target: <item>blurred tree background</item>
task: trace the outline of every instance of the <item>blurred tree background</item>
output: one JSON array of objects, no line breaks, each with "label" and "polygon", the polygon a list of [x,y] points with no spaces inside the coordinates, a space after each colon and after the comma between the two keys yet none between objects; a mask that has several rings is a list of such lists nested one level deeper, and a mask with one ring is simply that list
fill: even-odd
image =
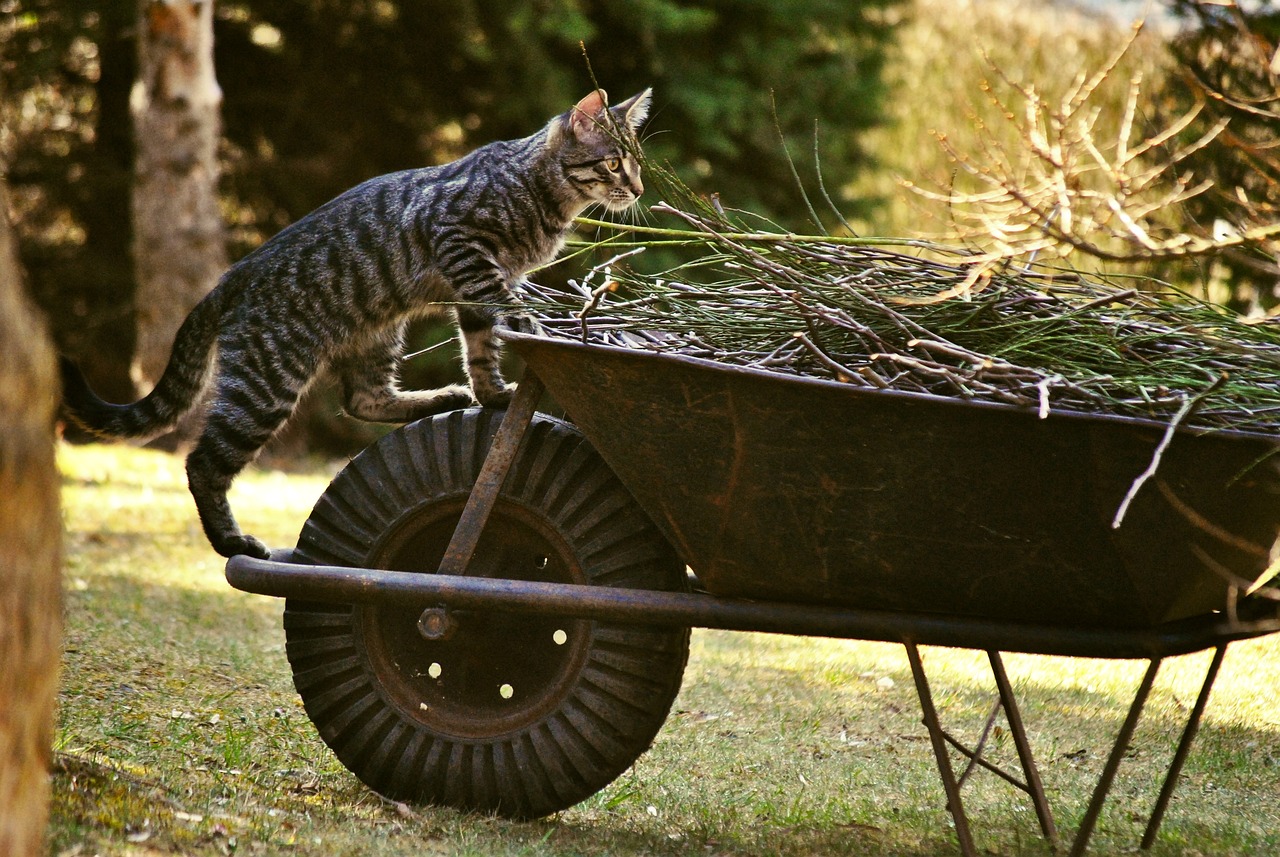
[{"label": "blurred tree background", "polygon": [[[774,122],[770,92],[777,91],[777,122],[788,137],[809,139],[815,117],[824,117],[828,181],[842,187],[868,162],[858,134],[878,121],[882,96],[880,74],[894,0],[851,4],[838,0],[611,0],[354,0],[220,0],[215,5],[215,65],[223,95],[222,198],[232,260],[340,192],[374,175],[452,159],[488,141],[526,136],[591,90],[582,44],[599,80],[617,100],[651,85],[657,93],[647,152],[680,166],[690,184],[720,193],[731,204],[793,222],[801,210]],[[63,0],[0,0],[0,62],[5,82],[0,160],[12,186],[23,260],[35,300],[48,311],[59,348],[82,362],[96,390],[117,402],[136,398],[128,373],[133,347],[134,281],[128,196],[135,157],[128,103],[137,72],[135,4]],[[408,365],[406,382],[430,386],[456,374],[445,351]],[[332,420],[319,420],[313,431],[344,430]],[[362,442],[336,435],[330,443]]]},{"label": "blurred tree background", "polygon": [[[671,163],[690,186],[794,229],[815,230],[788,163],[785,144],[812,196],[817,149],[823,182],[858,231],[885,234],[948,234],[955,210],[916,191],[956,188],[961,181],[954,153],[1014,143],[1022,130],[1009,114],[1020,96],[1013,82],[1033,82],[1046,99],[1060,98],[1082,75],[1100,68],[1129,38],[1129,21],[1105,3],[1044,0],[611,0],[217,0],[215,7],[215,70],[222,90],[221,203],[232,260],[344,189],[379,173],[446,161],[490,140],[524,136],[579,99],[591,86],[581,46],[585,46],[598,79],[617,100],[651,84],[656,98],[644,145],[649,154]],[[134,348],[135,284],[129,199],[135,158],[128,103],[137,74],[135,4],[63,0],[0,0],[0,169],[8,175],[28,288],[49,315],[58,346],[81,362],[102,395],[123,402],[136,396],[128,371]],[[1271,0],[1252,4],[1245,29],[1223,3],[1167,0],[1097,94],[1100,127],[1120,126],[1130,78],[1141,75],[1146,96],[1135,124],[1153,129],[1209,91],[1195,81],[1239,81],[1242,45],[1249,48],[1249,88],[1211,106],[1234,111],[1235,150],[1206,149],[1194,168],[1213,178],[1218,189],[1177,210],[1177,228],[1207,230],[1240,217],[1214,209],[1244,194],[1258,217],[1276,200],[1274,172],[1254,168],[1275,135],[1276,16]],[[1184,280],[1229,282],[1219,293],[1238,304],[1274,305],[1275,267],[1256,247],[1210,271],[1208,261],[1180,268]],[[368,441],[350,421],[331,418],[337,403],[321,399],[293,436],[331,452]],[[426,387],[461,377],[447,348],[409,362],[405,382]],[[424,344],[450,335],[444,328],[423,334]],[[1189,139],[1217,115],[1206,109]]]}]

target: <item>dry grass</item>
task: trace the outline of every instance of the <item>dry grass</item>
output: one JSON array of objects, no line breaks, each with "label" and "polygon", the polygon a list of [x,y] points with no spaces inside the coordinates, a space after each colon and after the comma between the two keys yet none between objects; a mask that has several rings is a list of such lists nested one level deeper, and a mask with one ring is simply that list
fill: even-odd
[{"label": "dry grass", "polygon": [[[119,447],[64,447],[61,452],[68,549],[67,633],[50,849],[54,855],[285,854],[307,855],[888,854],[954,854],[954,846],[904,654],[898,647],[870,643],[708,632],[697,632],[683,690],[653,749],[619,780],[590,800],[549,820],[519,823],[426,807],[400,808],[373,795],[340,767],[316,736],[291,686],[276,601],[231,591],[199,532],[177,458]],[[1280,679],[1280,643],[1273,639],[1233,647],[1198,743],[1154,854],[1274,854],[1280,846]],[[1011,656],[1008,663],[1062,828],[1074,828],[1141,664]],[[1207,662],[1204,654],[1171,661],[1164,669],[1091,853],[1119,853],[1136,844],[1155,786]],[[291,544],[327,476],[254,472],[240,481],[232,500],[244,523],[275,545]],[[965,789],[980,845],[995,854],[1048,854],[1026,799],[985,775]],[[924,654],[946,725],[972,740],[989,710],[992,686],[981,654],[930,648]],[[996,756],[1013,758],[1007,739],[999,737]]]}]

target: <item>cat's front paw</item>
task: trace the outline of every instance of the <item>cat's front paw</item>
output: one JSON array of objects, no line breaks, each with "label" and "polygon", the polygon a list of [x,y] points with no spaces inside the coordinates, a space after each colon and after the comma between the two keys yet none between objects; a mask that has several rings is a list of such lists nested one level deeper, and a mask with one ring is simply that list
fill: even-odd
[{"label": "cat's front paw", "polygon": [[504,384],[500,387],[496,387],[476,394],[476,400],[483,407],[501,409],[509,406],[517,389],[517,384]]}]

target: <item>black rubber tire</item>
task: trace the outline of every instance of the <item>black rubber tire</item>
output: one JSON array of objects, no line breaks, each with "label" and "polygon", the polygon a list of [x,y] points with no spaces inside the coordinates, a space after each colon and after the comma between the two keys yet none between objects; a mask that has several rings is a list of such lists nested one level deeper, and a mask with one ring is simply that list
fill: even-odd
[{"label": "black rubber tire", "polygon": [[[284,615],[288,660],[308,715],[341,762],[367,785],[389,798],[530,818],[557,812],[594,794],[628,768],[651,744],[679,689],[688,651],[689,629],[524,616],[457,612],[459,629],[447,640],[428,641],[417,631],[418,609],[308,603],[290,599]],[[598,455],[574,428],[560,421],[537,414],[483,534],[468,574],[660,590],[685,589],[684,565]],[[361,453],[331,482],[303,529],[297,548],[298,560],[333,565],[377,567],[432,573],[438,565],[502,414],[473,408],[452,412],[400,428]]]}]

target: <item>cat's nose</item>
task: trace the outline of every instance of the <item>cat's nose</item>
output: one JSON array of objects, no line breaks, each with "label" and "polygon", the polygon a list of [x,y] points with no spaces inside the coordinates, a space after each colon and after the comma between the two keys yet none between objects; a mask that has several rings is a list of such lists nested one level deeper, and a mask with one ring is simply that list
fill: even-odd
[{"label": "cat's nose", "polygon": [[643,183],[639,177],[636,177],[630,181],[630,189],[636,198],[642,196],[644,189]]}]

